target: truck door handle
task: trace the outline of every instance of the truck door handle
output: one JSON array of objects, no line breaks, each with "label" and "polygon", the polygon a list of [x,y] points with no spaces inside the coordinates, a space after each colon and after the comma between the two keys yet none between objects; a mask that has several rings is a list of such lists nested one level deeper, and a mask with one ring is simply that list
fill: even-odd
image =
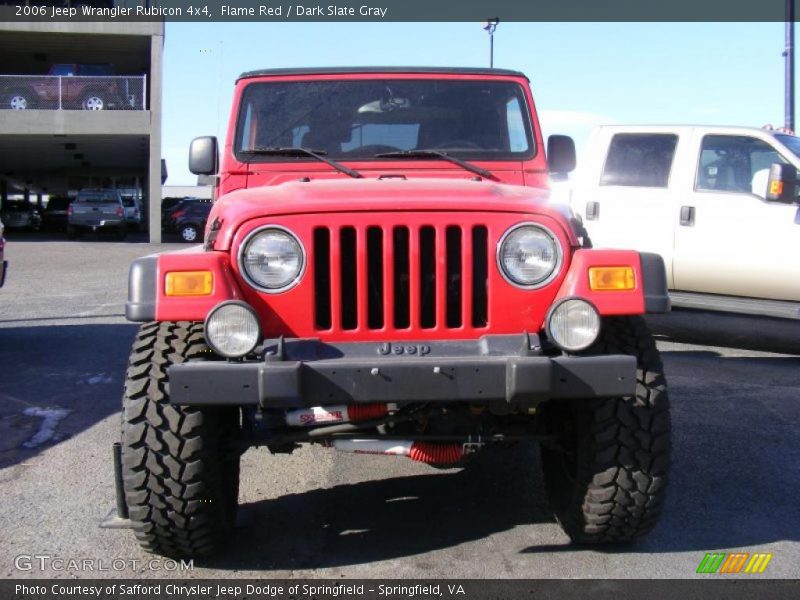
[{"label": "truck door handle", "polygon": [[680,210],[680,225],[685,226],[693,226],[695,219],[695,207],[683,205]]},{"label": "truck door handle", "polygon": [[599,217],[599,202],[591,201],[587,203],[585,212],[586,220],[597,220]]}]

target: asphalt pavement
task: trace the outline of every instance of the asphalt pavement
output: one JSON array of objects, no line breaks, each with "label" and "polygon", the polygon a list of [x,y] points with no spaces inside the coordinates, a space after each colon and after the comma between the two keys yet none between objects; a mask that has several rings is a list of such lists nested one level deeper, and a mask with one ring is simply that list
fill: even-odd
[{"label": "asphalt pavement", "polygon": [[544,495],[537,447],[530,445],[484,451],[466,469],[438,470],[402,458],[346,455],[322,448],[304,448],[289,456],[274,456],[262,449],[249,451],[243,456],[240,523],[234,539],[216,559],[195,560],[190,570],[158,560],[140,550],[131,531],[99,529],[98,525],[114,505],[111,446],[118,438],[120,400],[127,355],[136,327],[123,319],[128,264],[137,256],[184,247],[178,244],[117,243],[97,237],[70,243],[61,239],[11,235],[6,251],[11,267],[0,300],[0,577],[371,577],[527,578],[532,577],[693,577],[706,552],[768,552],[774,555],[762,577],[800,578],[800,322],[685,311],[649,318],[665,363],[672,404],[674,452],[669,496],[659,527],[643,541],[617,548],[574,548],[551,517]]}]

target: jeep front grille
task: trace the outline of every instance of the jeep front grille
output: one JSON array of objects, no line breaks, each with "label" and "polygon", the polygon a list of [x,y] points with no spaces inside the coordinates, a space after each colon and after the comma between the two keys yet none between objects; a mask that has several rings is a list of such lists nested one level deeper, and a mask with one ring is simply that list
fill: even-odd
[{"label": "jeep front grille", "polygon": [[317,330],[381,330],[486,328],[488,324],[488,233],[485,225],[410,226],[402,225],[315,227],[313,235],[314,286],[314,323]]}]

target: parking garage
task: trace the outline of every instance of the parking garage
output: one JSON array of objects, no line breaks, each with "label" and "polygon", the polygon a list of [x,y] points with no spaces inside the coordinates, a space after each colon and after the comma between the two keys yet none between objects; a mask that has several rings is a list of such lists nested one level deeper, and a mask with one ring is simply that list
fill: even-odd
[{"label": "parking garage", "polygon": [[0,205],[12,199],[25,199],[40,206],[53,196],[75,196],[79,189],[87,187],[120,189],[140,199],[151,241],[159,241],[162,171],[160,144],[161,98],[161,60],[163,45],[163,23],[0,23],[0,199]]}]

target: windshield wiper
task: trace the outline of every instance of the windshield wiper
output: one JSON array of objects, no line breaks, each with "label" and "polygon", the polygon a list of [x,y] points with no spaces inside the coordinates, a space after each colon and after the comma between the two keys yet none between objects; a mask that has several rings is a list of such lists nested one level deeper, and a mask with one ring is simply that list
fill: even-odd
[{"label": "windshield wiper", "polygon": [[375,155],[376,158],[422,158],[439,159],[447,161],[462,167],[466,170],[488,179],[499,180],[499,178],[491,172],[478,166],[450,155],[445,152],[433,149],[416,149],[412,150],[381,153]]},{"label": "windshield wiper", "polygon": [[300,147],[271,147],[267,148],[256,148],[239,151],[242,154],[247,154],[257,156],[309,156],[327,164],[339,171],[354,178],[363,178],[362,174],[338,162],[322,156],[328,152],[321,150],[316,150]]}]

